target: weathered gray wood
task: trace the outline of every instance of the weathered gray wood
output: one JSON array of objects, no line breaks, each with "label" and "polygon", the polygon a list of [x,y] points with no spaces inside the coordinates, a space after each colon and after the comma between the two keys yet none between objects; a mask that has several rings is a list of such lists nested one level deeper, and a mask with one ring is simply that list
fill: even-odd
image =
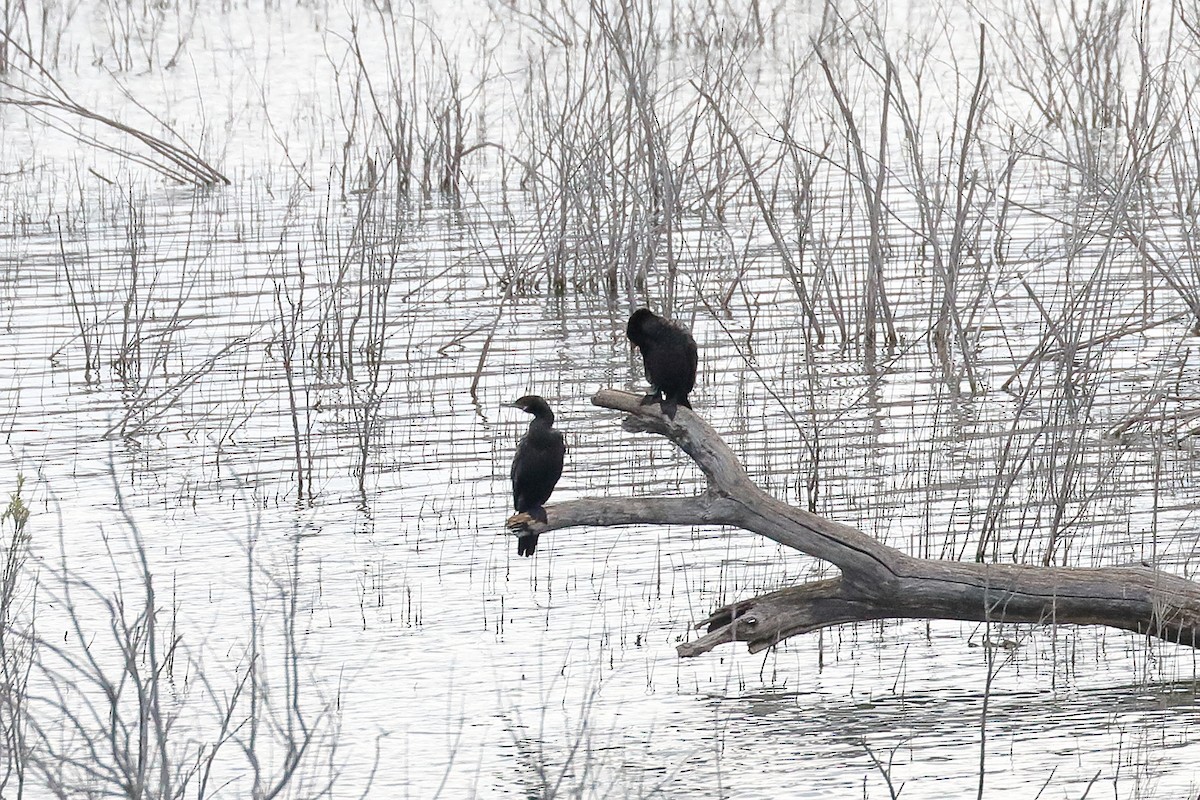
[{"label": "weathered gray wood", "polygon": [[842,623],[890,618],[948,619],[1005,622],[1104,625],[1135,631],[1195,648],[1200,642],[1200,584],[1149,567],[1075,568],[941,561],[916,558],[883,544],[853,528],[782,503],[753,485],[734,453],[702,418],[682,407],[673,421],[662,415],[657,404],[641,405],[641,395],[604,389],[591,399],[594,404],[626,413],[625,430],[663,434],[695,460],[708,479],[708,491],[694,497],[592,498],[546,506],[548,521],[544,525],[519,514],[509,520],[512,531],[542,533],[571,527],[652,524],[717,525],[744,528],[839,567],[842,577],[784,589],[718,609],[703,624],[709,632],[699,640],[678,646],[680,656],[696,656],[728,641],[746,641],[754,653],[788,637]]}]

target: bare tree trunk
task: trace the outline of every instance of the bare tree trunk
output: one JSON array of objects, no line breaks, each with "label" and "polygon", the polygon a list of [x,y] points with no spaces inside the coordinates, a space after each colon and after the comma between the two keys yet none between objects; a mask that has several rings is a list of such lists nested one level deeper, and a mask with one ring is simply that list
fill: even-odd
[{"label": "bare tree trunk", "polygon": [[626,497],[585,499],[546,506],[547,524],[517,514],[508,521],[512,532],[544,533],[569,527],[650,524],[721,525],[743,528],[838,566],[842,577],[798,585],[719,608],[698,626],[707,626],[708,635],[677,647],[681,656],[696,656],[726,642],[745,641],[755,653],[791,636],[838,624],[889,618],[947,619],[1004,622],[1103,625],[1134,631],[1192,647],[1200,646],[1200,584],[1145,566],[1102,568],[1080,568],[942,561],[911,557],[852,528],[788,505],[766,494],[751,482],[734,453],[702,418],[682,407],[673,421],[662,415],[658,405],[641,405],[641,395],[604,389],[592,398],[593,404],[627,413],[623,427],[629,431],[664,435],[684,450],[707,476],[708,491],[692,497]]}]

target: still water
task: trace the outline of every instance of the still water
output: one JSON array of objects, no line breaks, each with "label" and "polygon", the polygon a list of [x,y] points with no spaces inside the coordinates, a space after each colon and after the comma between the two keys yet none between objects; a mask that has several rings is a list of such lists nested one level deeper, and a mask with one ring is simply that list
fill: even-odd
[{"label": "still water", "polygon": [[[1111,630],[910,622],[835,627],[751,656],[736,644],[684,661],[674,649],[715,606],[833,573],[831,568],[744,531],[674,527],[559,531],[543,536],[536,558],[520,559],[502,524],[509,511],[508,464],[528,417],[501,405],[529,392],[546,396],[568,441],[567,467],[553,499],[692,493],[704,488],[701,473],[666,441],[623,433],[618,416],[589,404],[598,388],[645,386],[623,324],[636,305],[669,306],[700,343],[701,367],[693,403],[734,448],[763,488],[922,557],[1106,565],[1148,559],[1193,578],[1199,462],[1187,416],[1199,393],[1196,348],[1178,292],[1123,239],[1094,232],[1117,219],[1101,190],[1044,153],[1001,172],[1011,154],[1033,152],[1033,133],[1016,146],[998,110],[982,130],[971,198],[970,259],[955,284],[968,347],[941,359],[932,333],[946,282],[920,229],[925,210],[894,118],[881,242],[843,137],[788,167],[774,133],[793,67],[811,80],[790,130],[816,142],[840,124],[819,66],[786,42],[822,35],[826,56],[851,71],[854,37],[872,34],[825,8],[760,8],[764,52],[746,46],[745,9],[663,11],[641,29],[665,32],[656,54],[618,46],[626,33],[596,10],[460,4],[438,13],[409,9],[85,5],[39,53],[81,104],[133,120],[144,103],[230,177],[231,186],[183,187],[5,106],[0,131],[1,482],[31,505],[29,553],[12,622],[43,642],[28,684],[36,746],[25,796],[49,796],[46,764],[57,763],[78,791],[112,791],[112,773],[85,765],[119,763],[103,679],[121,673],[121,642],[133,638],[142,670],[159,663],[173,765],[210,764],[209,794],[250,797],[297,754],[286,796],[599,797],[890,797],[975,796],[1016,797],[1183,797],[1200,785],[1194,653]],[[688,170],[607,181],[595,151],[575,160],[566,126],[588,116],[568,102],[601,66],[572,62],[581,50],[589,60],[638,52],[662,84],[648,87],[669,164],[702,165],[721,202],[689,195]],[[930,80],[929,150],[969,101],[979,19],[920,5],[862,11],[885,26],[880,41],[903,41],[921,13],[945,19],[929,74],[961,76],[962,86]],[[699,107],[687,81],[721,73],[723,63],[751,88],[731,105],[778,218],[772,231],[727,130],[688,128]],[[884,316],[865,306],[872,248],[879,246],[897,341],[867,347],[864,332]],[[1002,80],[1013,10],[993,13],[993,107],[1031,105]],[[457,191],[420,186],[457,123],[467,141]],[[402,128],[378,120],[416,120],[413,185],[401,189]],[[807,281],[827,336],[806,334],[794,269]],[[880,130],[880,98],[861,88],[852,100],[865,131]],[[574,208],[564,234],[547,233],[553,209],[599,195],[601,211]],[[1118,145],[1096,133],[1096,169],[1120,173]],[[621,265],[612,293],[591,266],[604,254]],[[668,185],[687,198],[673,217],[654,211]],[[1072,155],[1079,140],[1027,128]],[[131,689],[114,706],[138,729]],[[362,108],[395,100],[396,116],[369,117]]]}]

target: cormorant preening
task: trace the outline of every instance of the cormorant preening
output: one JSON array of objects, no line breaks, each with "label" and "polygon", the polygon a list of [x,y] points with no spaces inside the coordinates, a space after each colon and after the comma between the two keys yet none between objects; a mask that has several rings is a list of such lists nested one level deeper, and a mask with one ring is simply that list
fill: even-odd
[{"label": "cormorant preening", "polygon": [[697,346],[691,334],[683,328],[656,315],[648,309],[642,308],[632,313],[627,326],[627,337],[642,353],[647,380],[651,383],[654,392],[643,399],[643,404],[660,401],[662,410],[669,418],[674,419],[677,404],[691,409],[687,396],[694,386],[698,362]]},{"label": "cormorant preening", "polygon": [[[566,447],[561,433],[553,429],[554,414],[544,399],[533,394],[518,399],[511,406],[534,415],[527,432],[519,442],[512,464],[511,475],[515,511],[522,512],[543,523],[547,521],[547,516],[542,506],[549,498],[562,472]],[[518,537],[518,555],[532,557],[536,548],[539,534],[527,534]]]}]

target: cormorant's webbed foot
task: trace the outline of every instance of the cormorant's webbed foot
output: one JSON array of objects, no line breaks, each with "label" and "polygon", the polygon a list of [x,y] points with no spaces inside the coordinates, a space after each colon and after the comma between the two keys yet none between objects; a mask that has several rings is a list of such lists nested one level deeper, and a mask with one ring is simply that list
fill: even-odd
[{"label": "cormorant's webbed foot", "polygon": [[647,394],[640,400],[640,405],[648,405],[662,402],[662,397],[660,392],[655,392],[653,393]]},{"label": "cormorant's webbed foot", "polygon": [[529,509],[526,513],[533,519],[541,523],[546,524],[548,520],[547,514],[543,506],[539,506]]},{"label": "cormorant's webbed foot", "polygon": [[669,419],[673,421],[677,410],[677,405],[676,401],[664,399],[661,404],[661,410],[667,417]]}]

